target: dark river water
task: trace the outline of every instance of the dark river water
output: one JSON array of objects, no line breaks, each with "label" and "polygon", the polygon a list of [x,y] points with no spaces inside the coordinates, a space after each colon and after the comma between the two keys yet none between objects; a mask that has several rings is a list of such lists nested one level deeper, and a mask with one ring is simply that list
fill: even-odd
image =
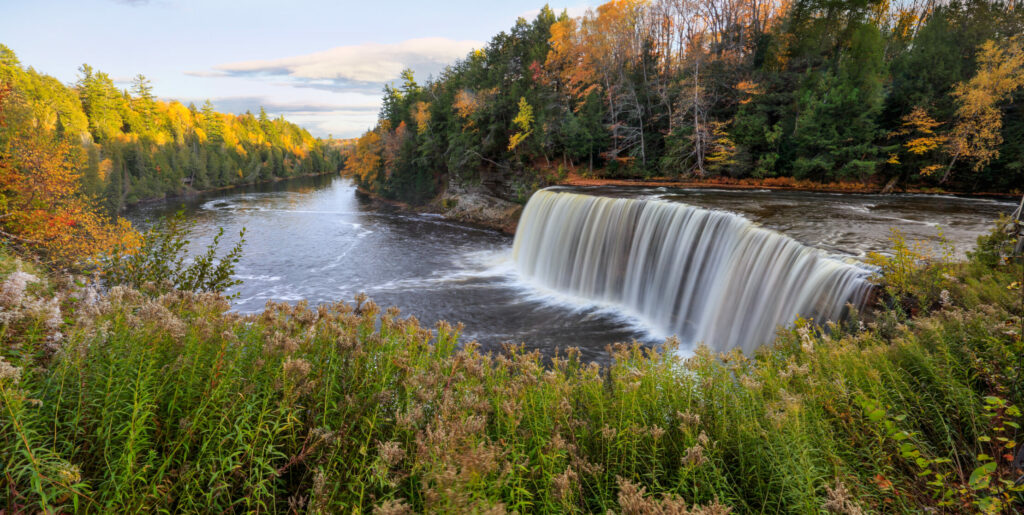
[{"label": "dark river water", "polygon": [[[248,241],[235,273],[245,282],[231,291],[240,293],[233,306],[239,312],[259,312],[268,300],[295,302],[306,298],[313,304],[351,299],[363,291],[383,307],[394,305],[428,326],[439,320],[465,323],[464,340],[478,340],[485,349],[495,349],[505,342],[521,343],[549,354],[554,348],[579,347],[587,358],[601,360],[606,344],[636,339],[652,343],[658,340],[640,322],[618,313],[615,307],[581,303],[541,291],[521,281],[511,258],[513,237],[427,215],[379,208],[358,196],[352,183],[343,178],[323,176],[224,192],[183,201],[141,205],[127,214],[138,226],[182,208],[198,223],[193,238],[196,249],[207,244],[220,226],[232,237],[245,226]],[[662,188],[571,188],[577,192],[667,200],[738,213],[756,223],[781,232],[805,244],[854,258],[889,248],[890,228],[899,228],[911,240],[936,240],[940,229],[962,255],[999,215],[1014,210],[1014,202],[932,196],[839,195],[797,192],[697,190],[666,190]]]}]

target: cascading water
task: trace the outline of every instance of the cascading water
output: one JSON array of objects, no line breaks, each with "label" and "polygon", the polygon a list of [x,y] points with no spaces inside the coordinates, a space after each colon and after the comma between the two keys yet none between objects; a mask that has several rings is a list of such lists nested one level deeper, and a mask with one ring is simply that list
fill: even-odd
[{"label": "cascading water", "polygon": [[772,338],[778,326],[790,324],[800,316],[824,321],[842,318],[847,304],[862,305],[870,291],[869,270],[801,244],[786,236],[754,225],[740,216],[671,202],[613,198],[544,190],[532,195],[520,220],[514,243],[514,261],[522,276],[550,289],[599,302],[616,304],[639,316],[660,333],[676,335],[685,346],[703,343],[720,352],[739,347],[749,353]]}]

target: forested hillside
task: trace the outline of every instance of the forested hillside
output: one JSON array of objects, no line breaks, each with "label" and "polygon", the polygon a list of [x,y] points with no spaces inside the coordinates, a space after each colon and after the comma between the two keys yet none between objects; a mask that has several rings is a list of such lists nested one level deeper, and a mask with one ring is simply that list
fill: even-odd
[{"label": "forested hillside", "polygon": [[500,196],[521,200],[532,190],[573,169],[606,177],[789,177],[817,181],[853,181],[889,187],[909,184],[953,190],[1019,191],[1024,183],[1024,91],[1024,15],[1010,3],[975,0],[946,2],[858,0],[613,0],[576,19],[544,7],[534,21],[524,20],[422,85],[408,72],[400,86],[386,89],[378,126],[360,138],[347,169],[368,191],[417,203],[433,197],[449,181],[455,184],[485,183]]},{"label": "forested hillside", "polygon": [[[32,149],[11,147],[21,145],[61,146],[64,164],[81,177],[81,191],[87,196],[98,198],[113,214],[135,201],[266,180],[337,171],[342,162],[338,144],[313,138],[307,131],[281,118],[272,119],[261,109],[259,114],[232,115],[216,112],[209,100],[200,107],[155,99],[150,81],[141,74],[135,77],[129,90],[118,89],[110,76],[83,63],[76,83],[68,85],[22,64],[11,49],[0,44],[0,83],[8,88],[5,126],[0,128],[0,153],[11,153],[15,167]],[[38,167],[26,161],[24,167]],[[54,155],[49,150],[39,155]]]}]

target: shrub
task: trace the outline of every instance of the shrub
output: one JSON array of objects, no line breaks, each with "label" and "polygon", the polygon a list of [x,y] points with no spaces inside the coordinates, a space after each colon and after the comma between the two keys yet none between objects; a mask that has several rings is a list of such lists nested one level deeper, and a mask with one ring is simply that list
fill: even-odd
[{"label": "shrub", "polygon": [[196,221],[186,219],[183,212],[179,211],[174,216],[161,219],[144,234],[142,247],[136,252],[114,252],[105,263],[103,274],[108,284],[121,284],[162,293],[173,289],[185,291],[221,293],[242,282],[233,278],[235,264],[240,260],[245,240],[245,229],[240,230],[239,239],[231,249],[221,257],[217,256],[224,231],[222,227],[203,253],[190,260],[188,255],[190,242],[187,238],[195,226]]}]

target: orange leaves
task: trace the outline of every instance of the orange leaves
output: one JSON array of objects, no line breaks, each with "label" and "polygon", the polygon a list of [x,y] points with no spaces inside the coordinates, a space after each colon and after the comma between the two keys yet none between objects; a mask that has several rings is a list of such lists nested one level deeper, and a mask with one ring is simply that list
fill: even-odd
[{"label": "orange leaves", "polygon": [[345,171],[349,175],[353,176],[363,185],[371,184],[376,181],[380,169],[382,140],[380,133],[382,126],[374,131],[368,131],[359,138],[346,161]]},{"label": "orange leaves", "polygon": [[481,104],[476,94],[468,90],[460,90],[456,93],[453,106],[460,117],[468,120],[479,108]]},{"label": "orange leaves", "polygon": [[597,71],[592,50],[589,46],[586,35],[580,27],[581,23],[576,18],[569,18],[551,25],[550,50],[547,57],[546,67],[554,72],[576,97],[583,97],[591,91],[590,86],[596,81]]},{"label": "orange leaves", "polygon": [[92,201],[79,193],[80,169],[85,162],[80,148],[39,127],[21,127],[11,133],[6,154],[0,155],[0,232],[4,238],[21,245],[61,265],[81,264],[118,246],[129,249],[136,248],[139,242],[137,234],[125,220],[112,221],[99,211]]}]

